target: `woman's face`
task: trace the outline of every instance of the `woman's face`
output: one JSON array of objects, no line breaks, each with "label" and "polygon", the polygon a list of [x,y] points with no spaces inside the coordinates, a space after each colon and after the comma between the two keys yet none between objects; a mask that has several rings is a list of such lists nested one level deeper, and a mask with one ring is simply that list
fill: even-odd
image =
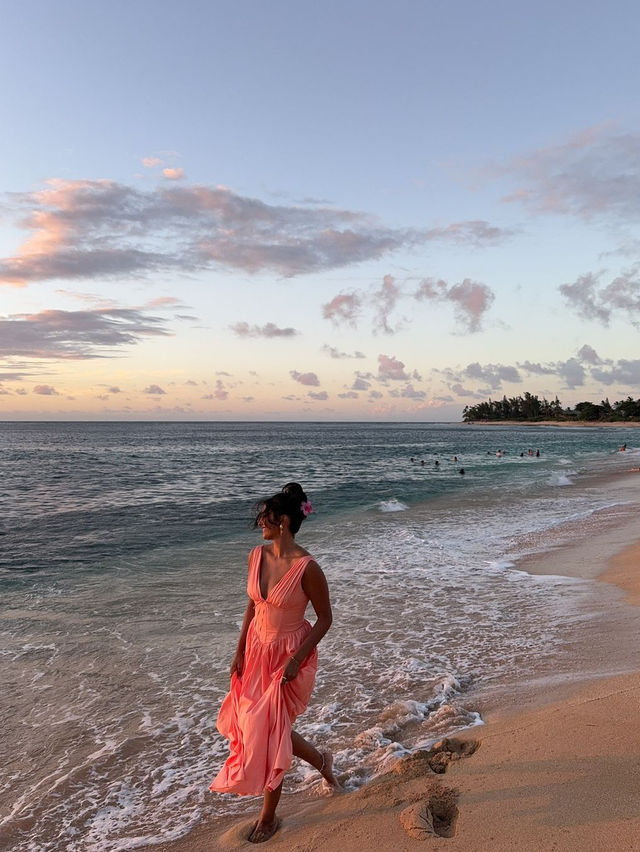
[{"label": "woman's face", "polygon": [[257,523],[262,530],[263,540],[272,540],[280,535],[280,521],[271,517],[268,512],[264,512]]}]

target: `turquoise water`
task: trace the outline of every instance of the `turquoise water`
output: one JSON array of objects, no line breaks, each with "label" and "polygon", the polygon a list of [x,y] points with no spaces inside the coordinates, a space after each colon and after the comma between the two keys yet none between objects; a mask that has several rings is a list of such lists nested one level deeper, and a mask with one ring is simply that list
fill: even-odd
[{"label": "turquoise water", "polygon": [[[250,525],[254,503],[292,479],[302,483],[316,509],[298,536],[326,570],[334,605],[335,625],[320,647],[320,670],[312,704],[296,726],[303,734],[329,744],[347,771],[345,783],[353,788],[381,770],[395,756],[464,726],[481,723],[475,696],[489,689],[507,689],[516,681],[576,669],[571,647],[576,630],[602,608],[605,592],[584,581],[532,577],[517,570],[518,555],[561,533],[567,519],[587,526],[603,514],[628,510],[608,479],[638,463],[638,433],[631,429],[508,428],[410,424],[0,424],[0,583],[3,609],[0,656],[5,777],[0,783],[0,837],[17,850],[125,850],[183,834],[204,816],[247,806],[233,798],[209,796],[205,791],[227,750],[215,729],[215,714],[227,686],[227,670],[245,603],[246,554],[260,538]],[[286,783],[292,791],[314,782],[303,766],[294,767]]]}]

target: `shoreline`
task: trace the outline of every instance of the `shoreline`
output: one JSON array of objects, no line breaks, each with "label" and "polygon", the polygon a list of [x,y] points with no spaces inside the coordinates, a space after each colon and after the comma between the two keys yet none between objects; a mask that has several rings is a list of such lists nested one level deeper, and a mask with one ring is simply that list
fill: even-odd
[{"label": "shoreline", "polygon": [[[316,789],[283,797],[279,811],[284,823],[269,843],[269,848],[290,852],[339,849],[343,852],[359,852],[372,846],[381,852],[414,852],[426,848],[424,840],[439,843],[438,832],[453,852],[527,850],[640,849],[640,717],[640,669],[636,658],[623,673],[523,685],[516,698],[488,701],[482,713],[486,724],[457,733],[428,753],[423,751],[398,761],[392,769],[355,792],[320,798]],[[608,628],[612,642],[624,635],[629,619],[622,608],[640,605],[640,519],[630,519],[601,531],[592,537],[519,559],[518,567],[532,574],[570,576],[611,584],[620,590]],[[199,824],[185,837],[153,846],[160,852],[203,852],[254,848],[245,839],[255,818],[234,815]],[[587,627],[581,646],[585,654],[596,653]],[[429,764],[435,760],[446,772],[437,775]]]}]

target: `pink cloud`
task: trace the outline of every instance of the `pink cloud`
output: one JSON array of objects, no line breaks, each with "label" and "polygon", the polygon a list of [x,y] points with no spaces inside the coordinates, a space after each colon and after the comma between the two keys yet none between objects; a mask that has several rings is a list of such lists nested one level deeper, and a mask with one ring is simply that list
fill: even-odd
[{"label": "pink cloud", "polygon": [[494,295],[490,288],[484,284],[466,279],[461,283],[452,286],[446,297],[455,304],[460,319],[469,331],[478,331],[480,327],[480,322],[483,315],[490,307],[494,299]]},{"label": "pink cloud", "polygon": [[319,386],[320,382],[316,373],[312,372],[303,373],[294,370],[290,371],[290,375],[293,379],[301,384],[309,386]]},{"label": "pink cloud", "polygon": [[393,356],[388,356],[383,354],[379,354],[378,359],[378,378],[385,380],[407,380],[411,377],[405,373],[405,364],[397,359]]},{"label": "pink cloud", "polygon": [[180,168],[167,169],[169,181],[150,191],[108,180],[49,180],[42,191],[12,194],[9,203],[17,224],[31,232],[16,255],[0,259],[0,283],[17,285],[59,278],[65,279],[136,276],[162,271],[194,272],[218,265],[251,273],[268,272],[288,277],[378,259],[394,251],[434,241],[445,242],[492,243],[506,233],[480,222],[466,222],[429,230],[385,227],[366,214],[324,206],[271,205],[254,198],[242,196],[223,186],[179,185]]},{"label": "pink cloud", "polygon": [[162,164],[162,160],[157,157],[144,157],[141,161],[145,168],[154,168]]},{"label": "pink cloud", "polygon": [[158,384],[152,384],[144,389],[143,393],[150,395],[165,395],[166,393]]},{"label": "pink cloud", "polygon": [[32,392],[36,394],[49,396],[52,395],[60,395],[52,386],[45,384],[39,384],[34,387]]},{"label": "pink cloud", "polygon": [[440,301],[448,301],[453,303],[459,320],[469,332],[480,331],[482,318],[491,306],[495,298],[492,290],[487,285],[467,279],[450,287],[443,280],[424,279],[413,295],[417,300]]},{"label": "pink cloud", "polygon": [[316,392],[311,391],[306,395],[311,399],[323,401],[328,399],[328,394],[326,391],[322,391]]},{"label": "pink cloud", "polygon": [[330,302],[323,306],[323,317],[330,320],[337,325],[343,322],[355,326],[356,322],[361,310],[362,299],[360,295],[355,292],[337,294]]},{"label": "pink cloud", "polygon": [[228,397],[228,392],[225,387],[222,381],[218,379],[216,382],[216,389],[213,394],[214,397],[219,400],[226,400]]},{"label": "pink cloud", "polygon": [[163,169],[162,173],[165,178],[169,180],[183,180],[186,176],[183,168],[177,167],[168,167]]},{"label": "pink cloud", "polygon": [[588,221],[598,218],[618,218],[636,223],[640,207],[640,133],[615,133],[610,126],[602,125],[586,129],[570,137],[563,143],[534,150],[492,170],[495,176],[508,176],[525,182],[513,190],[503,201],[522,203],[537,212],[571,215]]}]

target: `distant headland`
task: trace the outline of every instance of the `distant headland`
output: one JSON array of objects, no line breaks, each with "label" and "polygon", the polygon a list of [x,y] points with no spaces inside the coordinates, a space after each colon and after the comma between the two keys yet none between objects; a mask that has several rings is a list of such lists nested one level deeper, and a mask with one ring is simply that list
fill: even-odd
[{"label": "distant headland", "polygon": [[463,408],[463,422],[468,423],[480,422],[501,423],[568,425],[574,424],[579,425],[640,425],[640,399],[635,400],[630,396],[626,399],[611,404],[607,398],[599,403],[588,401],[578,403],[573,407],[564,407],[557,396],[551,401],[525,391],[524,395],[508,398],[504,395],[502,400],[489,400]]}]

